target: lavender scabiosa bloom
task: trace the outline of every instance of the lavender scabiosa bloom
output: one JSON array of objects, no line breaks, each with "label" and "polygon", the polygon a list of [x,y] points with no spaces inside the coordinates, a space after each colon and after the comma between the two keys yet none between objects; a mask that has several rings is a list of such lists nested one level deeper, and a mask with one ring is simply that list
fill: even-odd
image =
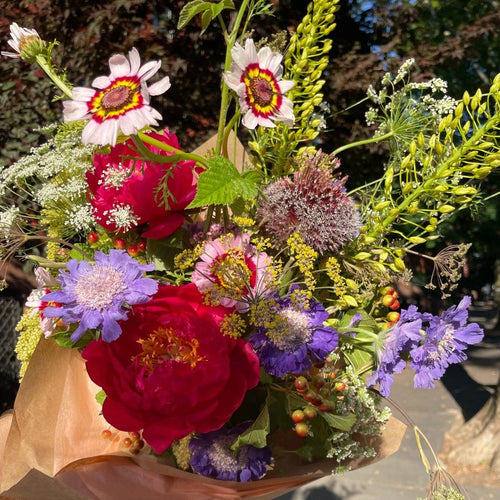
[{"label": "lavender scabiosa bloom", "polygon": [[204,476],[222,480],[245,482],[261,479],[267,472],[268,466],[271,462],[271,451],[269,447],[258,448],[250,445],[240,446],[237,451],[233,452],[231,446],[238,436],[248,428],[250,424],[246,422],[230,429],[224,428],[203,434],[197,434],[190,440],[189,447],[191,453],[190,464],[194,472],[198,473]]},{"label": "lavender scabiosa bloom", "polygon": [[44,296],[41,300],[45,302],[58,302],[61,307],[47,307],[44,311],[45,317],[60,318],[66,323],[80,323],[71,336],[72,343],[78,341],[88,329],[95,329],[100,328],[102,337],[105,342],[110,342],[117,339],[120,335],[122,330],[117,321],[127,319],[128,313],[127,306],[147,302],[157,291],[158,285],[155,280],[143,277],[143,271],[150,271],[154,269],[155,265],[141,265],[124,250],[111,250],[108,255],[98,251],[94,257],[96,264],[92,265],[85,261],[72,260],[67,263],[68,272],[61,270],[58,279],[62,290],[52,292]]},{"label": "lavender scabiosa bloom", "polygon": [[340,178],[332,174],[331,170],[340,164],[335,157],[319,152],[313,154],[306,154],[298,158],[299,168],[292,178],[284,177],[266,187],[264,191],[264,197],[258,212],[258,220],[263,223],[265,232],[278,243],[284,244],[292,233],[299,233],[305,243],[321,253],[328,251],[336,252],[358,235],[361,225],[361,218],[353,200],[347,196],[344,187],[347,177]]},{"label": "lavender scabiosa bloom", "polygon": [[322,325],[329,316],[322,304],[313,299],[309,299],[306,304],[296,300],[293,288],[287,297],[269,299],[265,306],[267,310],[264,314],[259,313],[261,323],[257,327],[257,331],[249,337],[249,341],[255,349],[266,372],[275,376],[282,377],[289,373],[296,374],[308,369],[312,362],[321,362],[325,360],[326,356],[338,346],[338,333],[330,327]]},{"label": "lavender scabiosa bloom", "polygon": [[377,365],[376,370],[367,378],[367,386],[373,386],[379,383],[379,390],[382,395],[386,397],[390,396],[390,389],[393,382],[395,373],[401,373],[406,366],[407,362],[404,354],[417,346],[422,337],[421,329],[422,327],[422,322],[421,318],[415,316],[416,310],[416,306],[410,306],[409,311],[402,311],[400,319],[394,326],[385,331],[382,337],[382,346],[376,351],[377,361]]},{"label": "lavender scabiosa bloom", "polygon": [[467,358],[465,351],[468,346],[480,342],[483,338],[483,331],[477,323],[467,324],[468,314],[468,308],[471,303],[471,297],[465,296],[457,306],[452,306],[439,316],[431,316],[424,319],[428,325],[424,326],[426,333],[421,344],[410,352],[411,360],[410,365],[415,371],[414,383],[415,387],[428,388],[434,388],[434,381],[440,379],[449,365],[462,362]]}]

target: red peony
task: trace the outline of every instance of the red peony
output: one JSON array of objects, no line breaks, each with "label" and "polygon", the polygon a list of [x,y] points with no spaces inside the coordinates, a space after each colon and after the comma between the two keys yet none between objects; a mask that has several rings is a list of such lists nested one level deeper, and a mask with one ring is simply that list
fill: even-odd
[{"label": "red peony", "polygon": [[[172,234],[185,220],[184,209],[194,198],[196,191],[196,179],[194,173],[195,161],[181,161],[175,164],[167,163],[154,163],[149,161],[133,160],[140,157],[136,151],[133,141],[130,139],[125,142],[112,147],[109,154],[94,154],[94,168],[86,174],[90,192],[88,198],[93,208],[93,213],[97,222],[107,230],[122,232],[147,223],[149,227],[141,235],[147,238],[161,238]],[[167,183],[170,194],[167,207],[158,203],[157,191],[160,181],[168,171],[171,174]],[[166,128],[161,135],[152,131],[146,135],[178,149],[179,145],[175,134],[170,134]],[[168,153],[152,146],[146,145],[154,154],[168,155]]]},{"label": "red peony", "polygon": [[118,429],[129,432],[143,430],[143,437],[157,453],[163,452],[175,440],[194,432],[204,433],[218,429],[225,424],[240,405],[247,391],[258,384],[260,372],[258,357],[245,339],[236,339],[220,334],[220,322],[228,312],[228,308],[207,306],[194,284],[179,286],[162,286],[150,302],[133,306],[133,312],[128,320],[121,323],[123,333],[116,341],[108,343],[100,339],[90,342],[82,352],[90,378],[105,391],[106,397],[103,406],[103,415],[109,423]]}]

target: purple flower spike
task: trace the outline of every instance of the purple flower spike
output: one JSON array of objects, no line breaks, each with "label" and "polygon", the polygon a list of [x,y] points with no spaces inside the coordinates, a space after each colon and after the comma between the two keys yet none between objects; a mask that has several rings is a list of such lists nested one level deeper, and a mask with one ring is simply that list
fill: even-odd
[{"label": "purple flower spike", "polygon": [[141,265],[123,250],[111,250],[108,256],[100,251],[95,253],[95,264],[93,265],[85,261],[72,260],[67,263],[68,272],[61,270],[58,279],[62,289],[48,294],[41,299],[44,302],[55,302],[62,305],[58,307],[45,307],[44,312],[45,317],[60,318],[66,323],[80,323],[71,336],[71,342],[77,342],[87,330],[101,328],[101,334],[104,341],[109,342],[117,339],[123,331],[117,321],[126,319],[128,314],[127,306],[147,302],[157,291],[158,285],[155,280],[143,277],[143,271],[150,271],[154,269],[154,265]]},{"label": "purple flower spike", "polygon": [[207,433],[195,435],[190,441],[189,448],[192,454],[190,461],[193,471],[204,476],[221,480],[245,482],[261,479],[266,473],[271,460],[271,451],[269,447],[258,448],[250,445],[244,445],[238,448],[236,453],[231,450],[231,446],[238,436],[249,427],[250,423],[244,423],[230,429],[224,428]]}]

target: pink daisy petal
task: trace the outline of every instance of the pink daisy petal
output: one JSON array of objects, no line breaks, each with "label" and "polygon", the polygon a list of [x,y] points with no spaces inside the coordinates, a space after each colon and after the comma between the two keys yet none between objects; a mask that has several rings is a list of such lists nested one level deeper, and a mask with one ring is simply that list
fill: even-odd
[{"label": "pink daisy petal", "polygon": [[171,86],[170,80],[168,76],[167,76],[154,83],[148,87],[148,93],[153,96],[160,95],[167,91]]},{"label": "pink daisy petal", "polygon": [[95,78],[92,83],[92,86],[99,89],[104,89],[109,86],[111,85],[111,81],[109,77],[107,76],[102,76]]},{"label": "pink daisy petal", "polygon": [[124,55],[120,54],[115,54],[109,59],[110,73],[110,78],[114,79],[129,75],[130,71],[130,64],[128,60]]}]

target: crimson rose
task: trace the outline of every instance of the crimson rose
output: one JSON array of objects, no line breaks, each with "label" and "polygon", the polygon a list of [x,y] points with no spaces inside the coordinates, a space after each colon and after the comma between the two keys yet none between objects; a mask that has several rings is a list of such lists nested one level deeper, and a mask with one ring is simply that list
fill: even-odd
[{"label": "crimson rose", "polygon": [[172,442],[193,432],[204,433],[218,429],[225,424],[240,405],[247,391],[257,385],[260,373],[258,358],[248,341],[224,336],[220,331],[220,323],[229,310],[221,306],[211,307],[204,304],[201,295],[194,284],[178,286],[162,286],[150,302],[133,306],[133,311],[128,320],[121,323],[123,334],[114,342],[104,342],[100,339],[90,342],[82,353],[90,378],[107,393],[103,405],[103,415],[109,423],[118,429],[129,432],[143,430],[143,437],[157,453],[163,452]]}]

